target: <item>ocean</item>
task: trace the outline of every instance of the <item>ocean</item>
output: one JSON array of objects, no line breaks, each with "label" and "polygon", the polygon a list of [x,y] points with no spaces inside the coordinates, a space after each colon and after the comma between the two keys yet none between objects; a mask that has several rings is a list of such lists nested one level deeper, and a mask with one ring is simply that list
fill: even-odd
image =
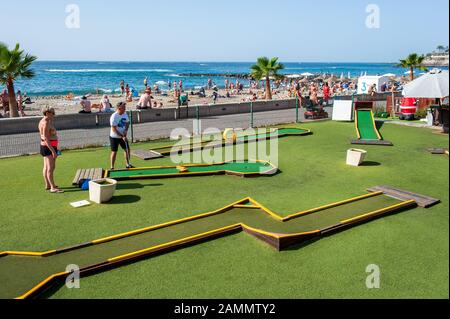
[{"label": "ocean", "polygon": [[[248,73],[252,63],[186,62],[80,62],[46,61],[36,61],[32,66],[36,73],[35,77],[31,79],[22,79],[16,82],[15,88],[30,95],[61,95],[71,92],[77,95],[98,92],[112,93],[118,90],[121,79],[138,90],[142,90],[144,78],[148,77],[149,86],[159,81],[178,81],[182,79],[184,83],[184,87],[189,89],[201,86],[205,86],[209,77],[184,77],[179,74],[241,74]],[[285,63],[285,69],[280,73],[287,74],[299,74],[307,72],[315,74],[319,73],[334,74],[338,77],[342,74],[356,77],[362,74],[373,75],[380,75],[391,73],[398,75],[404,75],[407,70],[400,68],[390,63]],[[210,78],[220,87],[224,86],[225,77],[214,76]]]}]

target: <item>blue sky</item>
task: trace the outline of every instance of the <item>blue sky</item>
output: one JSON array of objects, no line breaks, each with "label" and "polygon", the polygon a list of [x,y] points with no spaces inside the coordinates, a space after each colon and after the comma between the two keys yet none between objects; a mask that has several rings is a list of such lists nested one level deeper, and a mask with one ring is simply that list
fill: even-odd
[{"label": "blue sky", "polygon": [[[426,53],[436,48],[439,44],[448,45],[449,7],[448,0],[421,1],[417,0],[262,0],[225,0],[221,1],[197,0],[142,1],[138,0],[71,0],[67,1],[53,0],[14,0],[1,3],[2,25],[0,32],[0,40],[10,45],[19,42],[25,49],[43,60],[178,61],[253,61],[260,55],[277,56],[284,62],[388,62],[397,61],[411,52]],[[66,16],[65,7],[72,3],[80,7],[80,29],[68,29],[65,25]],[[366,5],[374,3],[380,8],[380,29],[370,29],[366,27]]]}]

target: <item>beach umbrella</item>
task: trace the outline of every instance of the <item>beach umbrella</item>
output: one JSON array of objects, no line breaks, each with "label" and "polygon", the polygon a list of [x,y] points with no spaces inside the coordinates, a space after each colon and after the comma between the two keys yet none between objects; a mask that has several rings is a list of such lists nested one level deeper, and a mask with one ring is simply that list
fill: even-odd
[{"label": "beach umbrella", "polygon": [[328,82],[332,82],[337,80],[337,77],[334,75],[332,75],[325,80]]},{"label": "beach umbrella", "polygon": [[290,74],[285,76],[287,78],[299,78],[302,76],[298,74]]},{"label": "beach umbrella", "polygon": [[306,77],[302,79],[301,78],[300,82],[303,83],[309,82],[308,78]]},{"label": "beach umbrella", "polygon": [[396,77],[396,75],[392,73],[388,73],[383,75],[385,77],[386,77],[393,78],[391,77]]},{"label": "beach umbrella", "polygon": [[433,69],[433,70],[418,78],[405,85],[402,92],[405,97],[424,98],[444,98],[449,96],[449,72],[447,71],[437,69]]},{"label": "beach umbrella", "polygon": [[300,75],[307,77],[315,75],[314,74],[307,72],[303,73]]}]

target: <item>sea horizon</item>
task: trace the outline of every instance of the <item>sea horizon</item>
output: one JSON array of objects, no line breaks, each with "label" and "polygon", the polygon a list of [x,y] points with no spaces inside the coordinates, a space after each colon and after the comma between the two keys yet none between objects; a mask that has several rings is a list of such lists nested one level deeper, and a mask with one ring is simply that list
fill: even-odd
[{"label": "sea horizon", "polygon": [[[206,85],[209,78],[220,88],[224,87],[224,83],[226,78],[225,74],[249,74],[251,65],[256,62],[235,62],[181,61],[177,62],[165,61],[160,62],[156,61],[149,62],[143,61],[63,61],[37,60],[32,67],[37,75],[31,79],[21,79],[15,83],[15,89],[20,90],[30,96],[65,95],[69,93],[80,95],[96,92],[110,94],[120,92],[119,83],[123,80],[137,90],[142,90],[144,78],[148,77],[148,83],[152,86],[158,82],[161,89],[168,89],[167,83],[182,80],[186,89],[197,89]],[[398,67],[392,62],[284,62],[285,68],[279,73],[284,74],[300,74],[304,73],[321,74],[331,74],[354,78],[363,75],[381,75],[391,73],[400,76],[405,75],[405,69]],[[244,80],[244,86],[249,85],[248,81]],[[448,69],[448,67],[439,67],[443,69]],[[189,76],[193,74],[198,76]]]}]

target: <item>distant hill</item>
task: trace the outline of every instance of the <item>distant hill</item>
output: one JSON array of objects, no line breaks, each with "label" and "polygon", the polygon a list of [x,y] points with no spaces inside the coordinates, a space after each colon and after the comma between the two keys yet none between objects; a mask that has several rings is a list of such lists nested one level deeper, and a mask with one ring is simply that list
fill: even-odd
[{"label": "distant hill", "polygon": [[433,55],[427,56],[423,63],[424,66],[449,66],[449,55],[447,54],[443,55]]},{"label": "distant hill", "polygon": [[428,53],[425,60],[423,64],[426,66],[449,66],[449,50],[448,46],[446,47],[442,46],[438,46],[436,51],[431,52],[433,53]]}]

